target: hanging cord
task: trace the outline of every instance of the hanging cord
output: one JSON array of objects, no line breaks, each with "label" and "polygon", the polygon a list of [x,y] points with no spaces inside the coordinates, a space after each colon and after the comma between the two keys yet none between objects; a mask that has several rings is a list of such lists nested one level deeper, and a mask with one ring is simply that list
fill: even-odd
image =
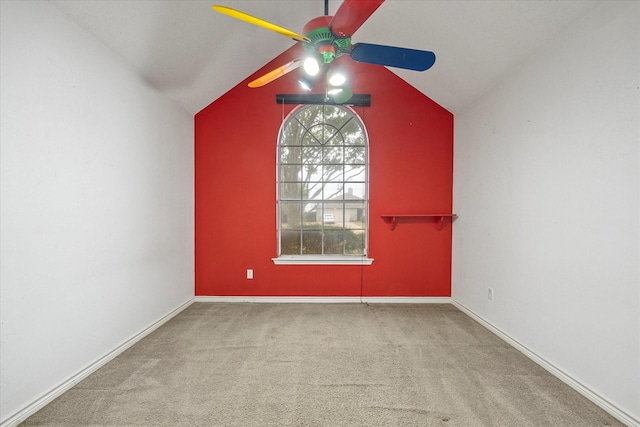
[{"label": "hanging cord", "polygon": [[[361,263],[360,286],[360,302],[361,304],[365,303],[363,300],[363,288],[364,282],[363,278],[364,274],[364,269],[365,261],[364,256]],[[367,303],[366,303],[367,305],[369,304]]]}]

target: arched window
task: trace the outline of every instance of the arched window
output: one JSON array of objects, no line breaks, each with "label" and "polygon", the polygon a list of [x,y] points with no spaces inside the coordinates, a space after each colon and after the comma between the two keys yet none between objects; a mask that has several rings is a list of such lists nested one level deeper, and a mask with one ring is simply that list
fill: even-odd
[{"label": "arched window", "polygon": [[368,187],[368,144],[366,131],[362,122],[350,107],[332,105],[311,105],[298,108],[291,113],[281,128],[278,143],[278,219],[279,257],[273,260],[277,263],[371,263],[367,257]]}]

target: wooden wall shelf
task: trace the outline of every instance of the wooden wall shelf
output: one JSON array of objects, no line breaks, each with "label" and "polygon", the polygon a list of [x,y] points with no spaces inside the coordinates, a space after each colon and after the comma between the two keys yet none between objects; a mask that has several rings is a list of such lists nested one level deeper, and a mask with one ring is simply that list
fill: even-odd
[{"label": "wooden wall shelf", "polygon": [[380,216],[385,222],[390,224],[391,230],[394,230],[396,226],[398,221],[403,219],[412,220],[419,220],[423,219],[428,221],[432,219],[435,220],[436,228],[438,230],[442,230],[447,223],[455,221],[457,218],[457,214],[385,214]]}]

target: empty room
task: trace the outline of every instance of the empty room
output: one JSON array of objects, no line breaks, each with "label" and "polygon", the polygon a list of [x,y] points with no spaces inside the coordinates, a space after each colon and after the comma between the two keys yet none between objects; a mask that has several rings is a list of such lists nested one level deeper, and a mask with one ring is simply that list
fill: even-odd
[{"label": "empty room", "polygon": [[635,426],[640,427],[640,2],[632,1],[202,0],[0,0],[0,427],[29,426]]}]

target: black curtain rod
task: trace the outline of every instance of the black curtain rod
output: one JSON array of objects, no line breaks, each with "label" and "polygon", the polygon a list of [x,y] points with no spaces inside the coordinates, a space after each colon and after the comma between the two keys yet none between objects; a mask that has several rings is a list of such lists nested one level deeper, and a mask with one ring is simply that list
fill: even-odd
[{"label": "black curtain rod", "polygon": [[276,104],[306,104],[323,105],[321,104],[330,105],[348,105],[369,107],[371,104],[371,94],[354,94],[348,101],[341,103],[336,103],[333,99],[322,94],[276,94]]}]

